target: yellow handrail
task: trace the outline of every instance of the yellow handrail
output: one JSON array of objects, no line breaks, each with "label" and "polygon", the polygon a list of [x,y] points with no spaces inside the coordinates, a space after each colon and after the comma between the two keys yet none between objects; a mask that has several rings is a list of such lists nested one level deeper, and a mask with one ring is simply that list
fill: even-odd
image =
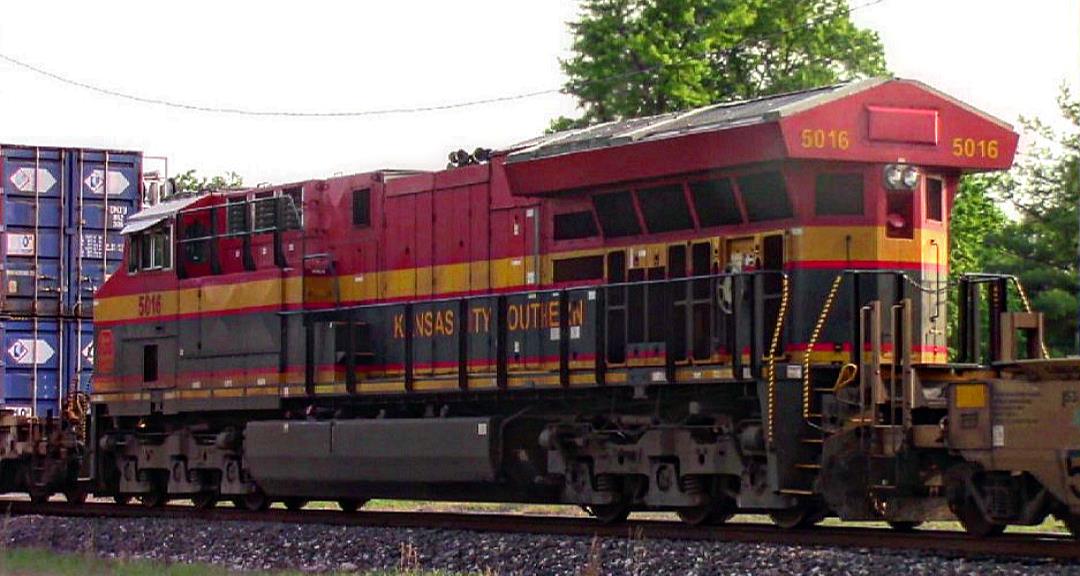
[{"label": "yellow handrail", "polygon": [[840,287],[843,281],[844,276],[842,273],[837,275],[831,286],[820,314],[817,320],[806,349],[803,360],[803,419],[810,424],[811,396],[812,392],[811,365],[811,354],[819,338],[829,314],[833,306]]},{"label": "yellow handrail", "polygon": [[767,360],[768,397],[768,411],[767,444],[771,445],[774,431],[776,394],[776,360],[789,300],[789,279],[787,274],[782,274],[781,300],[777,320],[775,324]]}]

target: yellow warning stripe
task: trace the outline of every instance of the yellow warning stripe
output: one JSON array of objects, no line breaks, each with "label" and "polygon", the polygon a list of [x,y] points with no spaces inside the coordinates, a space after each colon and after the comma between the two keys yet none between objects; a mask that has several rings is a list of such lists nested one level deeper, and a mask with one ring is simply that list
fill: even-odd
[{"label": "yellow warning stripe", "polygon": [[[306,301],[327,302],[365,302],[481,292],[519,287],[526,290],[530,276],[535,277],[533,257],[518,257],[408,269],[364,272],[328,277],[298,277],[243,280],[244,274],[237,275],[238,282],[204,285],[199,287],[102,298],[95,301],[95,316],[101,323],[190,314],[220,313],[247,308],[294,306]],[[930,268],[947,263],[947,254],[942,252],[948,238],[943,231],[924,228],[915,230],[913,239],[889,239],[883,226],[816,226],[787,230],[788,245],[786,256],[789,262],[842,260],[907,263],[922,263]],[[624,248],[600,248],[543,254],[540,281],[545,285],[551,283],[552,260],[605,254],[614,250],[627,250],[631,266],[644,253],[651,266],[666,266],[666,249],[671,243],[647,243]]]}]

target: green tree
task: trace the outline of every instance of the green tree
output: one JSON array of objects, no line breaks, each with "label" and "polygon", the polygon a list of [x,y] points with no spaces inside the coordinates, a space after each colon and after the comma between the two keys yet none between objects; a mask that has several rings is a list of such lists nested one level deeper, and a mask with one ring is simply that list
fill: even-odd
[{"label": "green tree", "polygon": [[996,197],[1014,207],[1017,218],[989,232],[985,240],[990,249],[981,253],[987,270],[1017,275],[1027,290],[1034,308],[1045,314],[1045,340],[1055,356],[1076,351],[1078,268],[1078,238],[1080,231],[1078,204],[1080,200],[1080,99],[1075,100],[1067,89],[1063,88],[1058,100],[1061,111],[1070,126],[1064,131],[1055,131],[1038,120],[1023,120],[1025,133],[1033,142],[1007,177],[1000,178],[994,187]]},{"label": "green tree", "polygon": [[239,188],[243,186],[243,178],[238,174],[231,171],[208,178],[198,176],[195,169],[191,169],[173,178],[175,193],[187,193],[222,190]]},{"label": "green tree", "polygon": [[584,114],[580,119],[559,118],[551,123],[554,130],[612,120],[670,112],[721,101],[784,92],[886,73],[883,49],[877,33],[854,26],[846,0],[584,0],[579,21],[571,23],[573,56],[560,62],[569,79],[565,89],[577,97]]},{"label": "green tree", "polygon": [[949,255],[950,272],[953,276],[973,272],[983,272],[994,258],[995,247],[988,242],[993,234],[1009,225],[1010,220],[994,198],[995,191],[1003,189],[1008,178],[1008,174],[996,173],[970,175],[962,179],[956,194],[952,211],[949,232]]}]

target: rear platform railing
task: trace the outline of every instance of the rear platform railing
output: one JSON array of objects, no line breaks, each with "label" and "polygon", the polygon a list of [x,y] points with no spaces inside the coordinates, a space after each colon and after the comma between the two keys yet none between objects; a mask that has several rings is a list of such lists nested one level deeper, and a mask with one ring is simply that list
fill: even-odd
[{"label": "rear platform railing", "polygon": [[[987,365],[1015,359],[1017,330],[1021,330],[1027,339],[1027,355],[1031,358],[1050,358],[1042,336],[1042,325],[1040,316],[1034,311],[1019,279],[1013,275],[981,273],[963,274],[958,281],[957,312],[958,316],[957,359],[958,363]],[[1009,285],[1014,287],[1024,312],[1020,314],[1009,311]]]}]

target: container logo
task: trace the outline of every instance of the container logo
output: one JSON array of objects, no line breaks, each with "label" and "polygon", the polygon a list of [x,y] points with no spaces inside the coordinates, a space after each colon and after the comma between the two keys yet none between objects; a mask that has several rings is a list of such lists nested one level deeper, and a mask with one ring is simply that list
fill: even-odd
[{"label": "container logo", "polygon": [[80,352],[85,361],[91,365],[94,363],[94,342],[91,340],[87,345],[82,348]]},{"label": "container logo", "polygon": [[49,343],[42,339],[32,339],[24,338],[22,339],[16,339],[7,350],[9,356],[16,364],[31,365],[40,365],[50,361],[55,354],[55,351]]},{"label": "container logo", "polygon": [[9,233],[6,237],[6,254],[12,256],[34,256],[36,249],[35,236],[31,233]]},{"label": "container logo", "polygon": [[118,195],[122,194],[126,191],[130,184],[129,180],[125,177],[123,173],[117,170],[110,170],[108,174],[108,180],[106,184],[105,173],[103,169],[93,169],[83,181],[88,190],[95,195],[103,195],[107,192],[108,195]]},{"label": "container logo", "polygon": [[34,192],[36,182],[36,193],[39,194],[47,193],[56,184],[56,178],[46,168],[20,167],[11,174],[10,181],[18,191],[26,193]]}]

